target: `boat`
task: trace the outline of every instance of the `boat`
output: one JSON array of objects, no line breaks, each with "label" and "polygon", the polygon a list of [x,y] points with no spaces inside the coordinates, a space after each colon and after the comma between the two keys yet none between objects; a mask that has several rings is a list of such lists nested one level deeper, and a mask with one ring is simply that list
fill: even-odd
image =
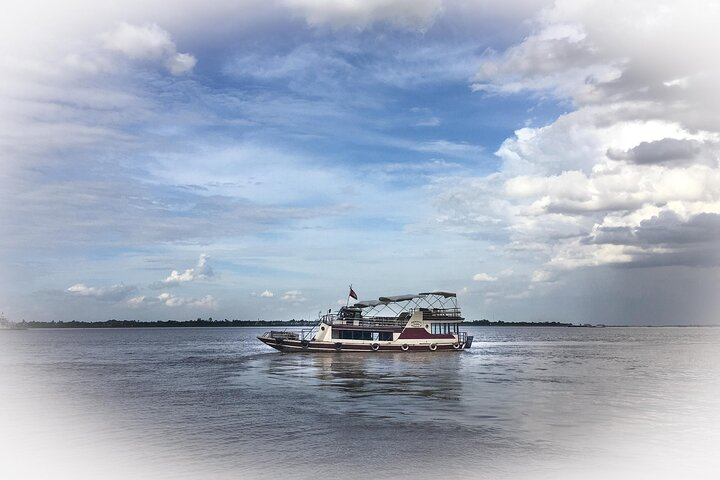
[{"label": "boat", "polygon": [[[381,297],[376,300],[362,301],[341,308],[337,311],[319,315],[318,323],[310,329],[299,331],[269,331],[257,337],[263,343],[282,352],[417,352],[462,351],[471,347],[474,337],[459,329],[463,321],[455,293],[438,291],[415,294]],[[351,296],[355,295],[351,288]]]}]

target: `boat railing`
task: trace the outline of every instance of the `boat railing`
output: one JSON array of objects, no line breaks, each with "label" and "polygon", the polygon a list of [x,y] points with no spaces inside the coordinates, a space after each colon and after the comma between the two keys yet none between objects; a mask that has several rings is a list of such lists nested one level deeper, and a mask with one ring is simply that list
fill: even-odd
[{"label": "boat railing", "polygon": [[421,310],[424,314],[424,318],[428,320],[444,321],[442,320],[453,321],[462,320],[460,309],[456,308],[411,308],[400,312],[393,316],[371,315],[373,316],[360,316],[359,313],[355,316],[347,315],[340,315],[336,313],[329,312],[320,316],[320,322],[330,325],[380,326],[405,326],[407,322],[414,314],[417,310]]},{"label": "boat railing", "polygon": [[298,333],[296,332],[284,330],[280,331],[271,330],[263,334],[263,337],[278,339],[291,340],[297,340],[300,338]]},{"label": "boat railing", "polygon": [[429,309],[423,310],[428,314],[433,317],[452,318],[460,318],[461,314],[460,309],[456,308],[450,308],[446,309]]},{"label": "boat railing", "polygon": [[359,325],[364,326],[406,326],[408,318],[392,317],[368,317],[359,320]]},{"label": "boat railing", "polygon": [[323,319],[324,322],[329,325],[372,326],[405,326],[407,322],[408,318],[398,317],[367,317],[355,318],[349,317],[341,318],[334,315],[331,316],[327,314]]},{"label": "boat railing", "polygon": [[317,325],[314,326],[308,329],[302,329],[300,333],[300,339],[310,341],[314,340],[315,334],[316,329],[317,331]]}]

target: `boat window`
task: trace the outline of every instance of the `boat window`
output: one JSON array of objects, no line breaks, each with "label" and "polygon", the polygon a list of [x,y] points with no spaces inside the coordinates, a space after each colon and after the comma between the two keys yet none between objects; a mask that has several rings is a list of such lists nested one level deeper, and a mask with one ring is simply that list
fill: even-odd
[{"label": "boat window", "polygon": [[372,332],[370,331],[364,331],[356,330],[354,331],[353,332],[353,337],[351,337],[355,340],[372,340]]},{"label": "boat window", "polygon": [[358,330],[345,330],[333,329],[332,334],[332,339],[349,340],[380,341],[392,341],[392,332],[378,332]]},{"label": "boat window", "polygon": [[432,334],[457,334],[459,330],[459,325],[456,323],[432,323],[432,329],[431,327]]},{"label": "boat window", "polygon": [[353,331],[351,330],[341,330],[333,329],[332,336],[333,339],[342,339],[344,340],[353,339]]},{"label": "boat window", "polygon": [[392,332],[379,332],[379,336],[378,340],[381,341],[392,341],[393,337],[393,336]]}]

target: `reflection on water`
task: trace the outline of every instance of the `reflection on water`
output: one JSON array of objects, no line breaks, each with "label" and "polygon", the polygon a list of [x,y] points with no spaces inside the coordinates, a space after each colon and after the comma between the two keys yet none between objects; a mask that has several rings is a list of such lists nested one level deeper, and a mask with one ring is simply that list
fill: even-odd
[{"label": "reflection on water", "polygon": [[402,353],[363,354],[359,353],[306,355],[287,355],[275,356],[270,362],[268,373],[275,374],[277,364],[290,364],[289,368],[282,368],[281,374],[296,376],[310,376],[316,378],[315,385],[322,388],[332,388],[339,389],[347,393],[349,399],[364,397],[380,397],[390,395],[403,395],[427,397],[448,401],[459,400],[462,385],[459,379],[459,356],[454,353],[445,353],[441,355],[423,352],[415,354],[411,357]]},{"label": "reflection on water", "polygon": [[84,330],[31,330],[0,336],[0,381],[14,388],[5,397],[38,406],[32,415],[63,420],[55,432],[45,423],[39,431],[82,444],[106,445],[123,459],[155,467],[153,478],[258,478],[368,475],[381,478],[424,478],[442,473],[445,478],[556,478],[595,461],[599,473],[616,464],[615,479],[652,452],[651,472],[694,469],[698,479],[709,466],[704,450],[687,446],[720,440],[718,355],[720,329],[652,329],[476,328],[474,348],[465,352],[301,354],[280,354],[254,340],[259,329],[212,329]]}]

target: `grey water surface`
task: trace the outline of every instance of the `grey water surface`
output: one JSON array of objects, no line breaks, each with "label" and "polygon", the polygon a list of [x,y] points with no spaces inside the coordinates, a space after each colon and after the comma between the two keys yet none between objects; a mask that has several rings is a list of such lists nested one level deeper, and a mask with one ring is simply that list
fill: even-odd
[{"label": "grey water surface", "polygon": [[468,327],[476,339],[472,349],[459,353],[280,354],[254,339],[265,329],[235,328],[58,329],[0,332],[1,380],[13,390],[7,394],[44,407],[63,420],[63,434],[79,445],[104,445],[126,460],[155,467],[156,477],[167,471],[167,478],[441,478],[575,478],[595,476],[599,478],[654,478],[666,471],[689,474],[688,478],[715,478],[717,463],[707,454],[720,445],[720,363],[720,328],[632,328]]}]

